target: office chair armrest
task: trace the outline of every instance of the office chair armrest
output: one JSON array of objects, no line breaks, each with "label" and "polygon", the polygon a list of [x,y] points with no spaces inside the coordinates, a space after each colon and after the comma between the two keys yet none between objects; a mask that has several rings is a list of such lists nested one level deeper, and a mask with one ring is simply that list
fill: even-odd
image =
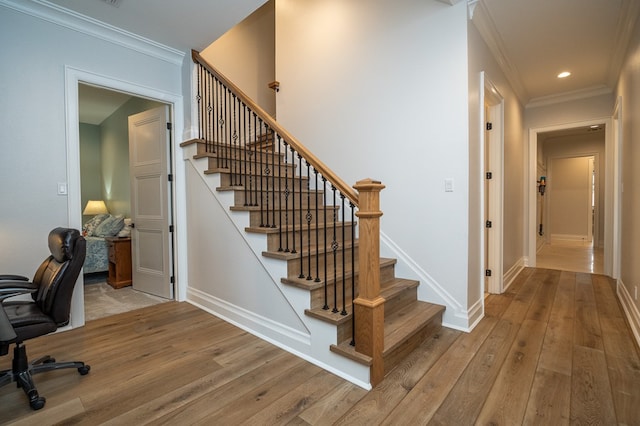
[{"label": "office chair armrest", "polygon": [[29,278],[25,277],[26,276],[7,274],[0,274],[0,281],[7,281],[5,280],[14,281],[29,281]]},{"label": "office chair armrest", "polygon": [[38,290],[38,286],[32,282],[26,281],[0,281],[0,302],[10,297],[16,296],[22,294],[27,294],[36,292]]},{"label": "office chair armrest", "polygon": [[9,343],[13,342],[17,337],[17,336],[4,310],[0,304],[0,355],[5,355],[8,353],[8,349]]}]

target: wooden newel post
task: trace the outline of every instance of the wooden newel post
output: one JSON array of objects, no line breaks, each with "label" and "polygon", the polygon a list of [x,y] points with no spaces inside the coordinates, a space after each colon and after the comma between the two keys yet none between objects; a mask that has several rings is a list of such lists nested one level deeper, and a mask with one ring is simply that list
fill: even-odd
[{"label": "wooden newel post", "polygon": [[379,383],[384,377],[384,362],[382,357],[384,346],[384,300],[380,295],[380,218],[383,214],[380,210],[379,194],[386,187],[379,182],[368,178],[355,183],[354,187],[359,193],[359,209],[356,214],[359,219],[359,291],[358,297],[354,300],[355,326],[355,350],[371,357],[373,361],[371,366],[370,379],[373,386]]}]

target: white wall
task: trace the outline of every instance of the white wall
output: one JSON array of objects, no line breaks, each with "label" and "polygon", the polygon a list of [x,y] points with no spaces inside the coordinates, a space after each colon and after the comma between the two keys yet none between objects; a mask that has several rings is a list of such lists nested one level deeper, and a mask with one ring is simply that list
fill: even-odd
[{"label": "white wall", "polygon": [[591,166],[591,157],[559,157],[551,159],[547,184],[549,209],[548,231],[552,240],[560,240],[589,241],[591,222]]},{"label": "white wall", "polygon": [[611,117],[614,99],[613,94],[604,94],[586,98],[542,106],[526,108],[525,113],[525,124],[526,128],[542,128],[551,126],[568,124],[595,119]]},{"label": "white wall", "polygon": [[615,95],[621,98],[620,110],[622,115],[622,183],[623,187],[621,209],[622,222],[621,227],[621,266],[619,294],[628,313],[637,339],[640,343],[640,302],[636,296],[636,288],[640,286],[640,224],[640,169],[638,165],[640,161],[640,23],[636,23],[634,35],[626,58]]},{"label": "white wall", "polygon": [[[468,118],[466,4],[449,5],[433,1],[405,0],[390,2],[386,0],[276,0],[276,79],[282,84],[277,99],[278,120],[349,184],[368,177],[381,180],[386,187],[381,194],[383,253],[400,259],[399,276],[415,276],[421,280],[421,298],[438,299],[434,289],[440,289],[457,305],[447,310],[445,320],[467,327],[468,243]],[[454,180],[454,192],[444,192],[444,181],[447,177]]]},{"label": "white wall", "polygon": [[482,219],[484,201],[481,197],[485,171],[480,169],[482,155],[480,139],[483,128],[480,119],[480,92],[484,90],[480,85],[480,73],[484,71],[486,76],[496,88],[504,101],[504,122],[503,207],[503,274],[521,265],[524,254],[524,231],[525,217],[523,188],[525,176],[525,165],[524,118],[524,109],[507,79],[472,21],[468,23],[469,52],[469,121],[470,213],[469,301],[481,300],[483,287],[482,282],[483,259],[480,257],[481,237],[484,231]]},{"label": "white wall", "polygon": [[275,80],[275,0],[271,0],[257,10],[251,15],[230,30],[201,52],[201,56],[235,84],[268,113],[274,117],[276,113],[276,102],[275,93],[272,89],[268,88],[268,84]]},{"label": "white wall", "polygon": [[3,65],[0,69],[0,125],[4,131],[1,139],[0,176],[4,183],[0,192],[0,198],[13,201],[5,204],[0,214],[0,270],[32,276],[37,266],[48,253],[46,238],[49,231],[56,226],[80,226],[80,215],[77,211],[78,223],[70,223],[69,203],[72,198],[80,205],[80,184],[69,184],[68,195],[57,195],[57,182],[70,182],[70,170],[79,171],[79,165],[67,165],[69,136],[66,131],[65,66],[167,93],[181,94],[181,66],[104,40],[39,19],[7,7],[0,2],[0,37],[3,41],[1,51]]}]

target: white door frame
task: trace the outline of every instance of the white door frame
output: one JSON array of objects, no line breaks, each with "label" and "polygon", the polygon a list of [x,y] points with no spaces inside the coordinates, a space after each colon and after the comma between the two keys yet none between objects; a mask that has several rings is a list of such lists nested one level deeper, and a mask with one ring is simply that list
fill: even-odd
[{"label": "white door frame", "polygon": [[480,217],[482,233],[481,240],[481,282],[483,287],[480,294],[484,293],[485,273],[484,259],[487,254],[489,261],[488,266],[492,273],[491,277],[488,277],[488,289],[490,293],[499,294],[504,291],[503,254],[503,219],[504,203],[503,199],[504,183],[504,98],[483,71],[481,75],[480,94],[480,111],[481,129],[480,140],[481,174],[478,178],[483,182],[486,178],[485,155],[485,128],[486,124],[485,109],[485,102],[488,106],[489,114],[492,120],[492,141],[489,145],[489,158],[491,165],[492,178],[489,183],[490,187],[488,202],[488,209],[492,224],[491,233],[492,235],[488,242],[488,253],[484,253],[485,249],[485,220],[484,216],[485,190],[484,183],[480,185],[481,191],[480,198],[483,204]]},{"label": "white door frame", "polygon": [[537,152],[538,134],[546,132],[593,125],[605,124],[605,191],[604,216],[604,274],[617,278],[614,271],[613,265],[619,264],[619,237],[613,237],[619,230],[619,195],[613,184],[618,181],[619,150],[614,148],[614,141],[612,135],[612,117],[601,118],[529,129],[529,163],[525,197],[526,195],[528,202],[528,221],[527,230],[528,249],[526,265],[532,267],[536,266],[536,232]]},{"label": "white door frame", "polygon": [[613,214],[613,255],[611,261],[612,265],[611,276],[616,279],[620,278],[621,264],[621,230],[622,222],[621,203],[623,202],[622,173],[622,136],[623,132],[622,119],[622,97],[617,97],[612,118],[611,133],[611,141],[613,156],[612,162],[607,162],[607,167],[613,165]]},{"label": "white door frame", "polygon": [[[78,85],[82,83],[131,94],[138,97],[146,98],[171,105],[173,118],[172,137],[174,141],[179,140],[176,136],[177,129],[182,129],[184,120],[183,100],[181,95],[166,92],[161,89],[149,87],[107,76],[66,66],[65,71],[65,95],[67,162],[68,208],[69,227],[81,229],[82,222],[80,162]],[[184,161],[176,161],[181,148],[178,143],[173,143],[172,168],[174,172],[174,190],[173,205],[175,225],[173,240],[175,252],[176,301],[186,301],[187,268],[186,233],[179,231],[186,228],[186,193],[184,188],[185,176]],[[70,328],[80,327],[85,324],[83,277],[80,276],[73,295],[71,310]]]}]

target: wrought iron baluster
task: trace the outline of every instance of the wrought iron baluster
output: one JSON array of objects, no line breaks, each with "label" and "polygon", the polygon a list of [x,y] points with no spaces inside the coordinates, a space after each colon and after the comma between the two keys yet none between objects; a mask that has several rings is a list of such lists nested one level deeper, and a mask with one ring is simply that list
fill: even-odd
[{"label": "wrought iron baluster", "polygon": [[242,117],[243,141],[241,149],[238,153],[238,157],[240,173],[241,177],[241,184],[243,188],[244,198],[244,205],[247,205],[246,198],[247,200],[247,141],[248,143],[247,114],[248,107],[243,101]]},{"label": "wrought iron baluster", "polygon": [[[346,262],[346,248],[345,229],[346,225],[345,218],[345,195],[341,193],[340,195],[341,201],[341,210],[342,218],[341,222],[342,244],[342,297],[343,307],[340,315],[347,315],[346,306]],[[352,250],[353,252],[353,245]]]},{"label": "wrought iron baluster", "polygon": [[333,254],[333,263],[334,285],[334,305],[332,310],[333,314],[339,312],[337,305],[338,305],[337,298],[338,291],[337,290],[337,251],[339,247],[337,240],[337,218],[335,210],[336,202],[336,188],[332,183],[331,188],[333,195],[333,204],[334,209],[333,218],[333,235],[332,246],[331,246]]},{"label": "wrought iron baluster", "polygon": [[[303,262],[304,261],[303,238],[304,234],[303,225],[303,201],[302,180],[303,176],[302,163],[302,157],[300,153],[297,154],[299,166],[298,164],[299,175],[298,179],[299,193],[299,213],[300,235],[299,239],[300,243],[300,269],[299,278],[305,278]],[[294,236],[295,239],[295,233]]]},{"label": "wrought iron baluster", "polygon": [[315,242],[316,250],[316,276],[313,282],[320,282],[319,274],[320,272],[319,264],[319,260],[321,252],[320,248],[319,231],[319,219],[318,212],[319,208],[318,204],[318,171],[314,166],[315,184],[315,190],[314,194],[315,200],[315,236],[316,244]]},{"label": "wrought iron baluster", "polygon": [[[276,229],[276,210],[277,206],[276,201],[276,160],[275,143],[276,137],[274,129],[270,129],[268,134],[271,139],[272,147],[270,151],[271,162],[272,166],[270,176],[271,174],[271,186],[273,206],[272,209],[272,223],[271,227]],[[278,178],[278,184],[280,183],[279,176]],[[278,159],[278,165],[279,163],[279,157]]]},{"label": "wrought iron baluster", "polygon": [[323,235],[324,233],[323,242],[323,265],[324,273],[323,277],[324,281],[324,303],[323,310],[329,310],[328,299],[327,260],[328,259],[327,232],[327,203],[325,197],[326,195],[327,181],[326,177],[322,176],[323,188]]},{"label": "wrought iron baluster", "polygon": [[[307,182],[307,211],[306,215],[307,227],[307,240],[308,251],[307,255],[308,265],[308,271],[306,279],[311,281],[313,278],[311,274],[312,253],[311,224],[313,217],[311,210],[311,192],[309,187],[308,189],[308,179]],[[307,180],[310,176],[310,164],[307,160],[306,162],[307,170],[306,172]],[[301,181],[301,187],[302,185],[302,179]]]},{"label": "wrought iron baluster", "polygon": [[[295,191],[295,181],[296,173],[295,168],[292,172],[291,187],[292,193],[291,191],[292,197],[292,226],[293,230],[292,235],[292,248],[291,253],[297,253],[296,246],[296,240],[295,236],[296,228],[296,214]],[[295,166],[295,152],[294,148],[290,146],[291,158],[291,162],[292,166]]]},{"label": "wrought iron baluster", "polygon": [[259,157],[259,167],[257,175],[257,181],[260,195],[261,217],[261,227],[270,227],[268,222],[269,194],[268,190],[264,192],[264,172],[265,168],[264,163],[264,152],[259,148],[262,143],[264,136],[264,124],[261,118],[259,120],[260,135],[257,137],[256,152]]},{"label": "wrought iron baluster", "polygon": [[237,171],[235,165],[235,152],[237,152],[238,138],[239,140],[238,129],[238,118],[237,111],[240,101],[234,94],[233,99],[233,133],[232,138],[231,145],[229,149],[229,164],[230,182],[233,186],[237,185]]},{"label": "wrought iron baluster", "polygon": [[356,298],[355,289],[355,279],[356,275],[355,264],[355,206],[351,200],[349,204],[351,211],[351,235],[352,247],[354,247],[351,257],[351,267],[352,271],[351,282],[351,293],[352,331],[352,339],[350,343],[351,346],[355,346],[355,311],[353,302]]},{"label": "wrought iron baluster", "polygon": [[[284,197],[285,207],[284,211],[285,219],[285,228],[281,228],[280,232],[283,233],[284,231],[285,238],[285,242],[286,246],[284,252],[290,252],[289,243],[288,233],[289,223],[289,182],[288,149],[289,145],[285,140],[284,144],[284,148],[285,186]],[[282,198],[280,201],[282,202]]]},{"label": "wrought iron baluster", "polygon": [[[278,145],[278,202],[277,206],[278,210],[278,222],[279,246],[278,251],[281,252],[283,251],[282,236],[283,229],[282,228],[283,219],[282,198],[282,181],[283,177],[282,170],[282,141],[280,135],[277,135]],[[275,139],[276,135],[274,135],[274,143]],[[275,195],[274,197],[274,204],[275,202]]]}]

